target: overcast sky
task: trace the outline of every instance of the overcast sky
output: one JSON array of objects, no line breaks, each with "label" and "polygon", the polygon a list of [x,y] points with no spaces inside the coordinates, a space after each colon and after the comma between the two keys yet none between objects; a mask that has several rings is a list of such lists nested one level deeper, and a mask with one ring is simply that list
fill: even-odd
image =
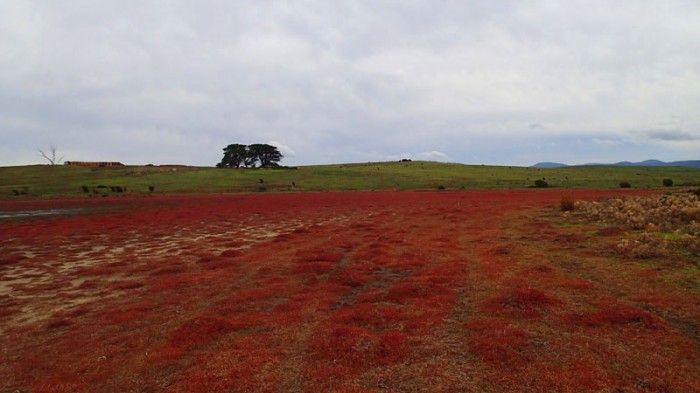
[{"label": "overcast sky", "polygon": [[0,0],[0,166],[42,163],[35,150],[55,144],[66,160],[120,161],[127,164],[162,164],[215,165],[222,158],[222,148],[231,143],[272,143],[281,149],[286,165],[380,161],[410,158],[477,164],[530,165],[543,160],[571,163],[631,161],[653,158],[665,160],[700,159],[700,2],[695,0],[537,1],[263,1]]}]

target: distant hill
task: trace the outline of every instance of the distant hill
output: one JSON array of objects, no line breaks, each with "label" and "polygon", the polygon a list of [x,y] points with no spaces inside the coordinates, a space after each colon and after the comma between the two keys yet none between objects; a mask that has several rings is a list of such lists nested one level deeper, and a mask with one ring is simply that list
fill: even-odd
[{"label": "distant hill", "polygon": [[552,162],[541,162],[531,166],[534,168],[556,168],[565,167],[569,166],[567,164]]},{"label": "distant hill", "polygon": [[[700,160],[692,160],[667,162],[651,159],[639,162],[632,162],[626,161],[615,163],[589,163],[582,165],[573,165],[576,166],[635,166],[658,167],[683,167],[700,168]],[[531,166],[534,168],[555,168],[568,167],[569,165],[561,163],[549,162],[541,162]]]},{"label": "distant hill", "polygon": [[687,161],[681,161],[673,162],[668,165],[672,166],[680,166],[685,167],[700,168],[700,160],[689,160]]}]

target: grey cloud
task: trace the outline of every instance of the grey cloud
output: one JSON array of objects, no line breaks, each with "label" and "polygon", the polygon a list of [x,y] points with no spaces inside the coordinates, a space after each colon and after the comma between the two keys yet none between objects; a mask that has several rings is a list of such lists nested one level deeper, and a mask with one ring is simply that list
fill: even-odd
[{"label": "grey cloud", "polygon": [[[221,144],[271,141],[294,148],[290,164],[364,160],[364,153],[382,158],[402,152],[442,152],[458,162],[474,156],[475,142],[499,146],[524,137],[550,138],[588,130],[593,135],[617,134],[678,113],[693,113],[700,104],[700,56],[691,47],[700,40],[700,6],[682,1],[649,2],[621,1],[613,3],[578,1],[565,2],[413,2],[241,1],[105,1],[98,2],[3,2],[0,6],[0,141],[27,152],[27,161],[34,160],[34,147],[53,142],[86,155],[90,144],[109,140],[114,151],[136,162],[150,161],[161,137],[171,138],[171,155],[158,159],[203,165],[217,163]],[[681,134],[646,135],[649,140],[682,140]],[[685,129],[697,129],[700,119],[686,115]],[[153,138],[133,139],[144,132]],[[504,154],[505,163],[515,154]]]},{"label": "grey cloud", "polygon": [[641,134],[653,140],[666,141],[678,142],[689,141],[700,141],[700,135],[694,135],[688,132],[678,129],[664,130],[658,129],[660,130],[652,130],[642,131]]}]

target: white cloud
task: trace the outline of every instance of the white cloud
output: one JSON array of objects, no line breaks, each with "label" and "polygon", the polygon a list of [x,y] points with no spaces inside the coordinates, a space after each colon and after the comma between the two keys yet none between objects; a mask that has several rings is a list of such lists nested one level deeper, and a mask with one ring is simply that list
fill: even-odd
[{"label": "white cloud", "polygon": [[277,147],[280,152],[285,157],[296,157],[296,153],[292,148],[277,141],[270,141],[269,144],[273,146]]},{"label": "white cloud", "polygon": [[415,155],[416,159],[420,160],[433,161],[448,161],[449,159],[448,155],[442,152],[438,151],[430,151],[428,152],[422,152]]},{"label": "white cloud", "polygon": [[623,142],[619,140],[609,139],[593,138],[592,140],[594,144],[610,146],[622,145],[624,143]]}]

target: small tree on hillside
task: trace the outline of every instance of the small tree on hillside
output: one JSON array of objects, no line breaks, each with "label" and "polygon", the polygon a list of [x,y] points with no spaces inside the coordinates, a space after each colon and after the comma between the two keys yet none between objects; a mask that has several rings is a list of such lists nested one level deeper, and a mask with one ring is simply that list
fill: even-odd
[{"label": "small tree on hillside", "polygon": [[279,165],[279,161],[283,158],[283,155],[278,151],[277,147],[267,144],[253,144],[248,147],[250,155],[256,159],[260,164],[261,167],[274,167]]},{"label": "small tree on hillside", "polygon": [[216,167],[229,168],[237,168],[242,165],[245,165],[246,159],[248,155],[248,149],[246,145],[238,144],[231,144],[223,149],[224,155],[221,162]]},{"label": "small tree on hillside", "polygon": [[250,146],[246,146],[246,154],[244,158],[244,166],[247,167],[255,167],[255,165],[258,160],[257,158],[250,149]]},{"label": "small tree on hillside", "polygon": [[64,156],[61,156],[59,159],[57,156],[57,148],[55,145],[51,144],[48,152],[46,152],[39,148],[37,149],[39,153],[40,156],[45,159],[49,162],[49,165],[57,165],[63,160]]},{"label": "small tree on hillside", "polygon": [[259,163],[260,167],[276,167],[283,156],[276,147],[268,144],[254,144],[250,145],[232,144],[224,148],[224,156],[221,162],[216,165],[220,168],[237,168],[242,165],[245,167],[255,167],[256,163]]}]

